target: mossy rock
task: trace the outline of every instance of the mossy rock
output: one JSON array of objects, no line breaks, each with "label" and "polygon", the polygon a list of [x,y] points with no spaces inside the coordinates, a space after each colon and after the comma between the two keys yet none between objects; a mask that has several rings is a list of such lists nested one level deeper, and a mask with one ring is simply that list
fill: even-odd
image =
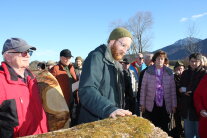
[{"label": "mossy rock", "polygon": [[89,123],[82,124],[71,128],[65,129],[60,130],[47,133],[38,135],[28,136],[28,138],[164,138],[168,137],[167,133],[166,133],[160,129],[155,127],[151,122],[146,119],[140,117],[134,116],[128,116],[124,117],[118,117],[117,119],[109,118],[102,120]]}]

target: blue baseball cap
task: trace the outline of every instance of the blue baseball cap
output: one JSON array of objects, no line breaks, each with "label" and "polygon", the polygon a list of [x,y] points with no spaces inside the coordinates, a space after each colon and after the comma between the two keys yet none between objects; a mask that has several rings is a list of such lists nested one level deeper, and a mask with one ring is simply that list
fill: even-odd
[{"label": "blue baseball cap", "polygon": [[5,54],[3,53],[9,50],[13,50],[12,49],[18,52],[22,52],[26,51],[30,49],[32,50],[36,50],[36,47],[35,47],[28,45],[26,41],[22,39],[18,38],[10,38],[12,39],[7,39],[4,44],[3,46],[2,55]]}]

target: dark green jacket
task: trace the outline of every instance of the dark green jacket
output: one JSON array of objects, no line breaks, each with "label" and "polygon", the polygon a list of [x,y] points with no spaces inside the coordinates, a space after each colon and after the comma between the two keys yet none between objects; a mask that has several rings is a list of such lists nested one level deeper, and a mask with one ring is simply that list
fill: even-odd
[{"label": "dark green jacket", "polygon": [[84,123],[95,121],[109,117],[110,114],[114,111],[119,108],[124,108],[124,106],[123,93],[124,89],[123,70],[121,64],[118,62],[113,60],[110,49],[105,45],[102,45],[97,48],[94,51],[90,52],[88,56],[84,62],[83,68],[80,80],[79,89],[79,94],[81,106],[80,113],[78,121],[79,124]]}]

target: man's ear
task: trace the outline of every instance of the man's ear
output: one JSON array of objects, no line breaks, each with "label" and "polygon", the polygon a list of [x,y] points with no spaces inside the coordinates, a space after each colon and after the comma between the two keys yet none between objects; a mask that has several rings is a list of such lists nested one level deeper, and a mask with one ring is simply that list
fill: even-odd
[{"label": "man's ear", "polygon": [[110,40],[108,45],[111,47],[115,42],[115,40]]},{"label": "man's ear", "polygon": [[3,55],[5,61],[10,62],[11,60],[11,55],[9,53],[5,52]]}]

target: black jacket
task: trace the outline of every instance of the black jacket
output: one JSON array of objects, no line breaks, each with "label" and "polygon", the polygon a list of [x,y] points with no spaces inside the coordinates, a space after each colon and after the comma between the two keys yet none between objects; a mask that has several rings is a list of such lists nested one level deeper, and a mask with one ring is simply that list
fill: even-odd
[{"label": "black jacket", "polygon": [[196,115],[196,111],[194,105],[193,98],[194,92],[203,76],[207,73],[206,72],[204,68],[200,67],[194,70],[189,66],[187,70],[184,71],[181,77],[180,83],[180,87],[186,87],[187,89],[187,91],[192,91],[192,92],[189,97],[184,94],[182,94],[180,103],[181,105],[181,115],[184,119],[188,118],[188,112],[189,114],[189,120],[194,121],[198,121],[198,116]]},{"label": "black jacket", "polygon": [[135,101],[136,103],[135,98],[133,95],[133,91],[132,86],[131,77],[129,69],[128,70],[124,70],[123,72],[124,74],[125,90],[125,98],[124,96],[125,102],[125,109],[129,110],[130,111],[134,114],[135,112]]},{"label": "black jacket", "polygon": [[1,105],[0,106],[0,138],[11,138],[13,137],[14,129],[13,131],[14,127],[15,127],[19,125],[17,113],[16,107],[16,103],[14,99],[9,99],[11,100],[7,100],[3,101]]}]

